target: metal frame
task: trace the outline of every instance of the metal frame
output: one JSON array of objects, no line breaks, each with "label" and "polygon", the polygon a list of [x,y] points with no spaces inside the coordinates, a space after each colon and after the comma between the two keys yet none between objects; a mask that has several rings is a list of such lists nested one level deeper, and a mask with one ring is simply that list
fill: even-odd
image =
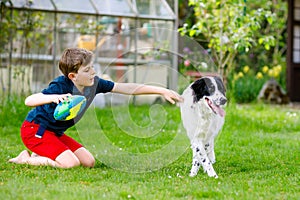
[{"label": "metal frame", "polygon": [[[56,46],[57,40],[57,14],[82,14],[86,15],[95,16],[96,18],[105,16],[118,17],[123,17],[131,19],[135,21],[135,25],[138,26],[138,21],[143,20],[156,20],[169,21],[173,23],[173,27],[176,28],[178,24],[178,4],[177,0],[174,0],[174,6],[175,14],[172,10],[168,4],[165,0],[153,0],[149,0],[149,3],[155,3],[157,1],[160,6],[166,10],[163,11],[169,14],[167,16],[163,16],[139,13],[137,7],[137,2],[142,0],[123,0],[122,2],[127,3],[132,13],[118,13],[111,10],[107,12],[101,12],[97,7],[97,3],[111,3],[111,0],[79,0],[81,4],[84,4],[83,1],[89,5],[90,11],[83,11],[71,9],[67,7],[64,9],[60,9],[57,3],[66,2],[70,3],[70,2],[74,3],[74,1],[66,0],[7,0],[9,1],[0,0],[2,2],[6,2],[6,6],[14,10],[28,10],[44,12],[54,13],[53,41],[54,43],[52,52],[52,56],[50,55],[38,55],[38,59],[42,59],[50,61],[53,60],[53,75],[54,77],[57,60],[57,51]],[[174,90],[177,90],[177,73],[173,73],[177,71],[177,55],[173,54],[171,62],[172,62],[172,73],[170,70],[169,77],[169,82],[168,87]],[[174,45],[172,49],[173,52],[177,52],[178,44],[178,37],[174,36],[170,42]],[[134,66],[137,66],[136,54],[134,60],[129,60],[123,59],[122,62],[134,62]],[[9,55],[10,64],[13,57],[19,56],[11,52],[10,51],[8,55]],[[34,58],[36,55],[30,55],[30,58]],[[6,55],[0,55],[1,58],[8,56]],[[135,36],[134,41],[138,38]],[[105,61],[105,57],[101,59]],[[116,60],[117,62],[121,60]]]}]

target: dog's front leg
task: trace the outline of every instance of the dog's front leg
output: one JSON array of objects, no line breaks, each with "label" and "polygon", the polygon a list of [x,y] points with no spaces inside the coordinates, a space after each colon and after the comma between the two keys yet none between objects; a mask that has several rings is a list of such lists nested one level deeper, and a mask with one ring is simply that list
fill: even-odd
[{"label": "dog's front leg", "polygon": [[193,145],[192,143],[192,147],[191,145],[193,155],[192,166],[190,173],[190,177],[192,177],[196,176],[198,172],[201,165],[201,163],[199,155],[197,151],[198,149],[197,145]]},{"label": "dog's front leg", "polygon": [[193,154],[193,164],[190,176],[195,176],[197,173],[199,169],[199,168],[201,164],[204,170],[208,175],[209,177],[213,177],[218,178],[218,177],[213,167],[211,162],[208,157],[203,143],[198,141],[197,143],[192,144]]},{"label": "dog's front leg", "polygon": [[205,150],[209,159],[213,165],[216,161],[214,149],[214,139],[212,139],[207,143],[205,145]]}]

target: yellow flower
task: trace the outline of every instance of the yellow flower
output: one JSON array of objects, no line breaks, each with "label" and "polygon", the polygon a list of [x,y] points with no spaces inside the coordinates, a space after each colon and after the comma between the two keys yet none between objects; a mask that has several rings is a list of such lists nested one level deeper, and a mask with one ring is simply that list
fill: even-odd
[{"label": "yellow flower", "polygon": [[238,78],[238,75],[236,74],[234,74],[234,80],[235,82]]},{"label": "yellow flower", "polygon": [[246,74],[249,70],[250,69],[248,65],[247,65],[243,67],[243,72]]},{"label": "yellow flower", "polygon": [[244,76],[242,72],[237,73],[239,74],[234,74],[234,78],[233,76],[234,80],[235,81]]},{"label": "yellow flower", "polygon": [[260,72],[259,71],[256,75],[257,80],[258,79],[262,79],[263,78],[263,74]]},{"label": "yellow flower", "polygon": [[282,66],[280,65],[278,65],[273,68],[277,71],[278,71],[279,74],[282,70]]},{"label": "yellow flower", "polygon": [[268,74],[270,77],[274,77],[274,70],[272,69],[271,68],[268,72]]},{"label": "yellow flower", "polygon": [[263,73],[267,73],[269,69],[268,66],[264,66],[262,69]]},{"label": "yellow flower", "polygon": [[237,78],[240,78],[244,76],[245,75],[241,72],[239,72],[237,76],[239,77]]},{"label": "yellow flower", "polygon": [[275,78],[279,76],[280,72],[279,70],[275,69],[273,71],[273,75]]}]

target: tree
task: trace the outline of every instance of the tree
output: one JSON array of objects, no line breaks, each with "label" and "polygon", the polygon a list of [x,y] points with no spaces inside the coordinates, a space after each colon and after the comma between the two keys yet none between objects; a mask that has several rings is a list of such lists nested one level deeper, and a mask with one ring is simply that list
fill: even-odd
[{"label": "tree", "polygon": [[253,46],[263,46],[265,50],[270,50],[275,44],[275,38],[272,32],[260,34],[260,30],[272,24],[277,20],[277,14],[270,9],[269,4],[261,5],[262,7],[251,9],[248,3],[244,0],[189,0],[189,5],[193,7],[194,13],[196,20],[196,24],[184,24],[183,27],[179,28],[179,32],[183,35],[187,35],[196,39],[203,38],[211,52],[211,55],[215,61],[218,67],[218,72],[226,79],[229,72],[235,67],[234,60],[237,55],[242,52],[248,52]]}]

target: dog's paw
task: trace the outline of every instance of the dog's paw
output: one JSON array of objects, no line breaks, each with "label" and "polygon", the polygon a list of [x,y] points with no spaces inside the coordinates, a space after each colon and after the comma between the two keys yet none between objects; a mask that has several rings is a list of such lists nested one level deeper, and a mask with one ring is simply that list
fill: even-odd
[{"label": "dog's paw", "polygon": [[190,172],[189,176],[191,177],[195,177],[197,174],[197,172]]},{"label": "dog's paw", "polygon": [[217,179],[218,177],[219,176],[215,173],[207,173],[209,177],[213,177]]},{"label": "dog's paw", "polygon": [[194,168],[196,167],[192,167],[192,168],[189,175],[190,177],[194,177],[198,174],[199,168],[199,167]]},{"label": "dog's paw", "polygon": [[216,174],[213,175],[209,177],[215,177],[213,178],[218,179],[218,175]]},{"label": "dog's paw", "polygon": [[207,155],[211,163],[214,164],[216,161],[216,159],[214,151],[210,151],[212,152],[207,153]]},{"label": "dog's paw", "polygon": [[211,168],[205,171],[208,175],[210,177],[218,178],[218,176],[213,168]]}]

